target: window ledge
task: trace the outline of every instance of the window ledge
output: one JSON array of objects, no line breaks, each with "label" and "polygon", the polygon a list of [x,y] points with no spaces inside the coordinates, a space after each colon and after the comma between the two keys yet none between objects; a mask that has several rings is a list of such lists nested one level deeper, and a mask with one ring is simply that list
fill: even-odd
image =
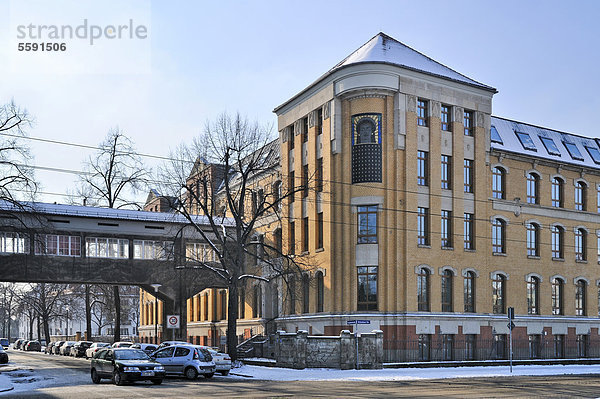
[{"label": "window ledge", "polygon": [[324,252],[324,248],[317,248],[315,251],[315,253]]},{"label": "window ledge", "polygon": [[431,249],[431,245],[422,244],[418,244],[418,248],[424,248]]},{"label": "window ledge", "polygon": [[555,261],[564,262],[564,258],[559,258],[553,257],[552,260]]},{"label": "window ledge", "polygon": [[586,260],[575,260],[576,264],[577,263],[587,264],[589,262]]},{"label": "window ledge", "polygon": [[469,252],[474,253],[477,251],[474,249],[470,249],[466,248],[465,247],[464,252]]},{"label": "window ledge", "polygon": [[530,259],[538,259],[538,260],[542,258],[539,256],[528,255],[527,258]]},{"label": "window ledge", "polygon": [[300,253],[301,256],[308,255],[309,255],[310,252],[308,251],[304,251]]},{"label": "window ledge", "polygon": [[505,253],[501,253],[495,252],[494,251],[493,256],[502,256],[506,257],[508,255]]},{"label": "window ledge", "polygon": [[441,247],[442,250],[454,251],[454,248],[452,247]]}]

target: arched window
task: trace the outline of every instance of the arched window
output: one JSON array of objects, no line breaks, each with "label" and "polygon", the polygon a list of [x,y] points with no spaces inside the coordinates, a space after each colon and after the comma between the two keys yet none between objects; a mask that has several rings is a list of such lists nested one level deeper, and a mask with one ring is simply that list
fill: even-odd
[{"label": "arched window", "polygon": [[562,279],[558,278],[553,278],[551,282],[552,292],[551,303],[552,301],[552,315],[564,315],[563,306],[563,297],[564,283]]},{"label": "arched window", "polygon": [[563,206],[563,189],[564,183],[562,179],[558,177],[554,177],[552,180],[551,198],[553,207],[557,207],[562,208]]},{"label": "arched window", "polygon": [[551,228],[551,239],[552,257],[555,259],[564,259],[564,230],[561,226],[553,225]]},{"label": "arched window", "polygon": [[475,273],[469,270],[464,276],[464,312],[472,313],[475,312]]},{"label": "arched window", "polygon": [[253,318],[257,318],[262,317],[262,292],[261,288],[259,284],[258,284],[254,286],[253,293]]},{"label": "arched window", "polygon": [[419,271],[417,282],[417,291],[418,311],[430,311],[430,273],[428,269],[421,267]]},{"label": "arched window", "polygon": [[377,131],[375,122],[369,118],[363,118],[357,125],[356,130],[357,128],[357,144],[374,143],[376,142],[376,135]]},{"label": "arched window", "polygon": [[574,201],[575,203],[575,210],[586,211],[587,209],[586,197],[587,193],[587,185],[583,182],[579,181],[575,183]]},{"label": "arched window", "polygon": [[535,223],[527,223],[526,227],[527,231],[527,255],[530,256],[538,257],[540,252],[539,251],[539,242],[540,226]]},{"label": "arched window", "polygon": [[575,255],[577,261],[585,261],[587,258],[586,248],[587,242],[587,233],[585,229],[581,228],[577,228],[575,231]]},{"label": "arched window", "polygon": [[534,276],[530,276],[527,280],[527,304],[528,314],[536,315],[539,314],[539,279]]},{"label": "arched window", "polygon": [[539,204],[539,178],[537,174],[533,173],[527,173],[527,202],[531,204]]},{"label": "arched window", "polygon": [[499,218],[494,218],[492,226],[492,245],[493,253],[506,253],[505,242],[505,238],[506,222]]},{"label": "arched window", "polygon": [[492,194],[493,198],[505,199],[505,173],[506,173],[504,169],[500,167],[494,167],[492,170]]},{"label": "arched window", "polygon": [[505,303],[506,281],[506,277],[501,274],[495,274],[492,281],[492,287],[493,291],[492,295],[493,305],[493,314],[505,314]]},{"label": "arched window", "polygon": [[445,269],[442,275],[441,288],[442,310],[444,312],[453,312],[453,273],[451,270]]},{"label": "arched window", "polygon": [[310,291],[309,278],[308,274],[304,274],[302,278],[303,303],[302,312],[305,313],[309,313],[310,296]]},{"label": "arched window", "polygon": [[324,298],[324,277],[322,272],[320,271],[319,270],[316,274],[317,286],[317,312],[323,312]]},{"label": "arched window", "polygon": [[577,281],[576,286],[575,309],[577,316],[586,316],[586,291],[587,285],[585,280],[581,279]]},{"label": "arched window", "polygon": [[295,314],[296,312],[295,308],[296,296],[295,276],[291,275],[288,280],[288,296],[289,300],[288,304],[289,308],[289,314]]}]

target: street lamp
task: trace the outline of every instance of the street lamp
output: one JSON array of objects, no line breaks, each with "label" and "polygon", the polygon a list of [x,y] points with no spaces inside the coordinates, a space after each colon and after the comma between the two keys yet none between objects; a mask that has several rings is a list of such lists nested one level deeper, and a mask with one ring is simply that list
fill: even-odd
[{"label": "street lamp", "polygon": [[68,305],[65,307],[66,311],[66,331],[65,338],[68,342],[69,339],[68,337],[69,335],[68,323],[69,321],[69,307]]},{"label": "street lamp", "polygon": [[154,306],[154,314],[155,334],[155,344],[158,344],[158,323],[157,318],[158,312],[157,307],[158,309],[158,300],[157,296],[159,288],[162,285],[157,283],[155,284],[151,284],[154,290],[155,301]]}]

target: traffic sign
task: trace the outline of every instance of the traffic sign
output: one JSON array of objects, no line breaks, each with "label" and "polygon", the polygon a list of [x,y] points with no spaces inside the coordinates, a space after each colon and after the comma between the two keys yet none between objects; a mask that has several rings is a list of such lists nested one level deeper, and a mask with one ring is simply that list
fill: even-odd
[{"label": "traffic sign", "polygon": [[167,328],[172,329],[179,329],[180,327],[180,316],[178,315],[168,315],[167,318]]},{"label": "traffic sign", "polygon": [[513,323],[512,321],[508,323],[507,326],[511,331],[516,327],[514,323],[514,321]]}]

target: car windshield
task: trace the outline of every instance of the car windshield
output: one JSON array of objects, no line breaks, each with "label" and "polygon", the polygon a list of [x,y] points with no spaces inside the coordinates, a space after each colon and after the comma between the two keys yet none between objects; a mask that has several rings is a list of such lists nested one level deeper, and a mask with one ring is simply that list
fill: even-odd
[{"label": "car windshield", "polygon": [[115,358],[118,360],[148,360],[149,358],[147,354],[141,350],[136,349],[133,349],[129,350],[123,350],[115,351]]}]

